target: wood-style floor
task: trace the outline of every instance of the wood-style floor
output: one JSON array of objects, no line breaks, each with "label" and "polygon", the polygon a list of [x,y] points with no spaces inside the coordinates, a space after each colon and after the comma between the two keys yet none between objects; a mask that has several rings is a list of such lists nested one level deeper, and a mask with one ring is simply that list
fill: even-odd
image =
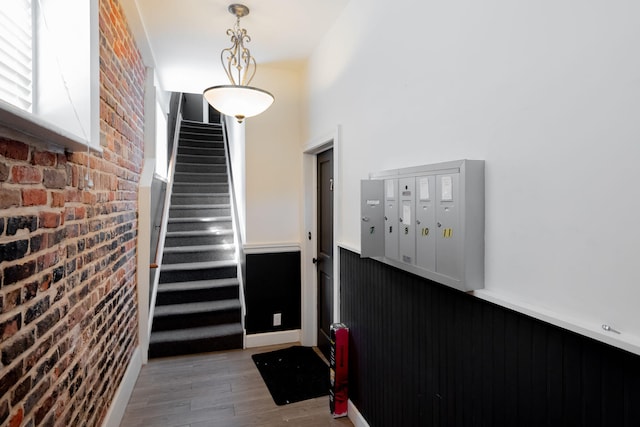
[{"label": "wood-style floor", "polygon": [[328,396],[282,406],[275,404],[252,359],[252,354],[284,348],[290,345],[275,346],[151,360],[143,367],[126,410],[121,427],[193,427],[300,426],[309,427],[332,426],[354,426],[347,418],[333,419],[329,411]]}]

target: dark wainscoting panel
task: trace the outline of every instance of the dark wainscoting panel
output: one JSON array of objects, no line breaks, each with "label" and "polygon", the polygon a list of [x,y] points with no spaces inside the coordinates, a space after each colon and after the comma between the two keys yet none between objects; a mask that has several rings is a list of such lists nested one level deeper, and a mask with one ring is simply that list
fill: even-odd
[{"label": "dark wainscoting panel", "polygon": [[[245,327],[248,334],[300,329],[301,325],[301,264],[300,251],[295,252],[246,254],[246,273],[245,292],[246,312]],[[282,326],[273,326],[273,313],[282,313]]]},{"label": "dark wainscoting panel", "polygon": [[371,426],[640,426],[640,356],[607,345],[410,274],[370,259],[361,259],[357,253],[340,249],[341,319],[350,328],[349,379],[350,398]]}]

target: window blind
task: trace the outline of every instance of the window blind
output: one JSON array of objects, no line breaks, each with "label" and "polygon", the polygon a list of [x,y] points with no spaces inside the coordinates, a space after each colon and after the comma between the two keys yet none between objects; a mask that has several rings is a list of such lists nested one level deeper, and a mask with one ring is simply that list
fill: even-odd
[{"label": "window blind", "polygon": [[0,0],[0,99],[24,110],[31,112],[33,100],[32,90],[33,72],[33,57],[32,4],[31,0]]}]

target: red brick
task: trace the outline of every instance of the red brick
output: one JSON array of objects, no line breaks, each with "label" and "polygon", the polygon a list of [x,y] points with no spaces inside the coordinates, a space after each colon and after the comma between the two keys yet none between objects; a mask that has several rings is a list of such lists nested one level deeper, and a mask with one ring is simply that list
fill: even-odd
[{"label": "red brick", "polygon": [[75,208],[71,207],[66,207],[64,211],[64,216],[65,220],[69,221],[70,220],[74,220],[75,218]]},{"label": "red brick", "polygon": [[52,212],[42,212],[39,217],[40,219],[40,228],[55,228],[61,225],[61,217],[60,213]]},{"label": "red brick", "polygon": [[37,258],[38,272],[44,271],[59,262],[59,258],[57,252],[52,252],[42,255]]},{"label": "red brick", "polygon": [[36,165],[45,166],[56,166],[57,154],[49,152],[35,151],[32,156],[32,164]]},{"label": "red brick", "polygon": [[65,191],[65,200],[68,202],[80,202],[81,200],[81,192],[74,188],[75,189],[69,189]]},{"label": "red brick", "polygon": [[43,176],[43,183],[46,188],[64,189],[67,183],[67,179],[66,170],[62,169],[45,169]]},{"label": "red brick", "polygon": [[52,192],[52,198],[51,207],[64,207],[65,205],[65,193],[61,192]]},{"label": "red brick", "polygon": [[65,169],[66,169],[67,173],[67,184],[68,186],[77,187],[79,182],[79,173],[78,168],[76,165],[72,165],[68,164]]},{"label": "red brick", "polygon": [[41,206],[47,204],[47,191],[43,189],[23,189],[22,192],[22,202],[23,206]]},{"label": "red brick", "polygon": [[83,205],[82,207],[76,207],[75,210],[75,219],[84,219],[86,216],[86,209]]},{"label": "red brick", "polygon": [[21,293],[19,289],[6,293],[3,301],[2,312],[6,313],[14,309],[20,304],[21,300]]},{"label": "red brick", "polygon": [[29,147],[25,144],[15,141],[0,137],[0,155],[11,159],[28,161]]},{"label": "red brick", "polygon": [[0,323],[0,342],[1,342],[9,338],[19,331],[22,325],[22,313],[18,313],[18,314],[9,319],[5,321]]},{"label": "red brick", "polygon": [[43,277],[42,281],[39,286],[39,290],[42,292],[43,292],[49,289],[51,285],[52,279],[51,275],[48,274]]},{"label": "red brick", "polygon": [[13,182],[23,184],[34,184],[41,183],[43,179],[42,173],[40,169],[36,167],[30,166],[14,166],[12,169],[12,178]]},{"label": "red brick", "polygon": [[19,190],[8,189],[0,188],[0,209],[5,209],[14,206],[20,206],[22,200],[21,191]]},{"label": "red brick", "polygon": [[67,316],[69,328],[72,328],[81,321],[85,314],[85,310],[81,307],[78,307]]},{"label": "red brick", "polygon": [[83,192],[82,195],[82,199],[83,203],[90,205],[94,205],[96,202],[96,197],[94,194],[87,192]]},{"label": "red brick", "polygon": [[14,414],[11,418],[9,422],[9,427],[19,427],[21,424],[23,420],[24,414],[23,409],[20,407]]}]

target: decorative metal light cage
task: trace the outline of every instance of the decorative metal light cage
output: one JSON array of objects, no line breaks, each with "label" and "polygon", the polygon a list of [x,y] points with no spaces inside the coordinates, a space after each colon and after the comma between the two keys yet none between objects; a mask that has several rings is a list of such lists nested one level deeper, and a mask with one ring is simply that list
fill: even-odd
[{"label": "decorative metal light cage", "polygon": [[210,105],[223,114],[235,117],[240,124],[246,117],[255,116],[265,111],[274,101],[273,95],[265,90],[250,86],[257,69],[257,64],[249,49],[244,44],[252,41],[246,29],[240,27],[240,18],[249,15],[249,8],[241,4],[231,4],[228,8],[229,12],[236,16],[236,22],[233,29],[228,29],[226,33],[230,37],[232,46],[222,50],[220,56],[222,65],[229,80],[230,85],[219,85],[207,88],[202,94]]}]

